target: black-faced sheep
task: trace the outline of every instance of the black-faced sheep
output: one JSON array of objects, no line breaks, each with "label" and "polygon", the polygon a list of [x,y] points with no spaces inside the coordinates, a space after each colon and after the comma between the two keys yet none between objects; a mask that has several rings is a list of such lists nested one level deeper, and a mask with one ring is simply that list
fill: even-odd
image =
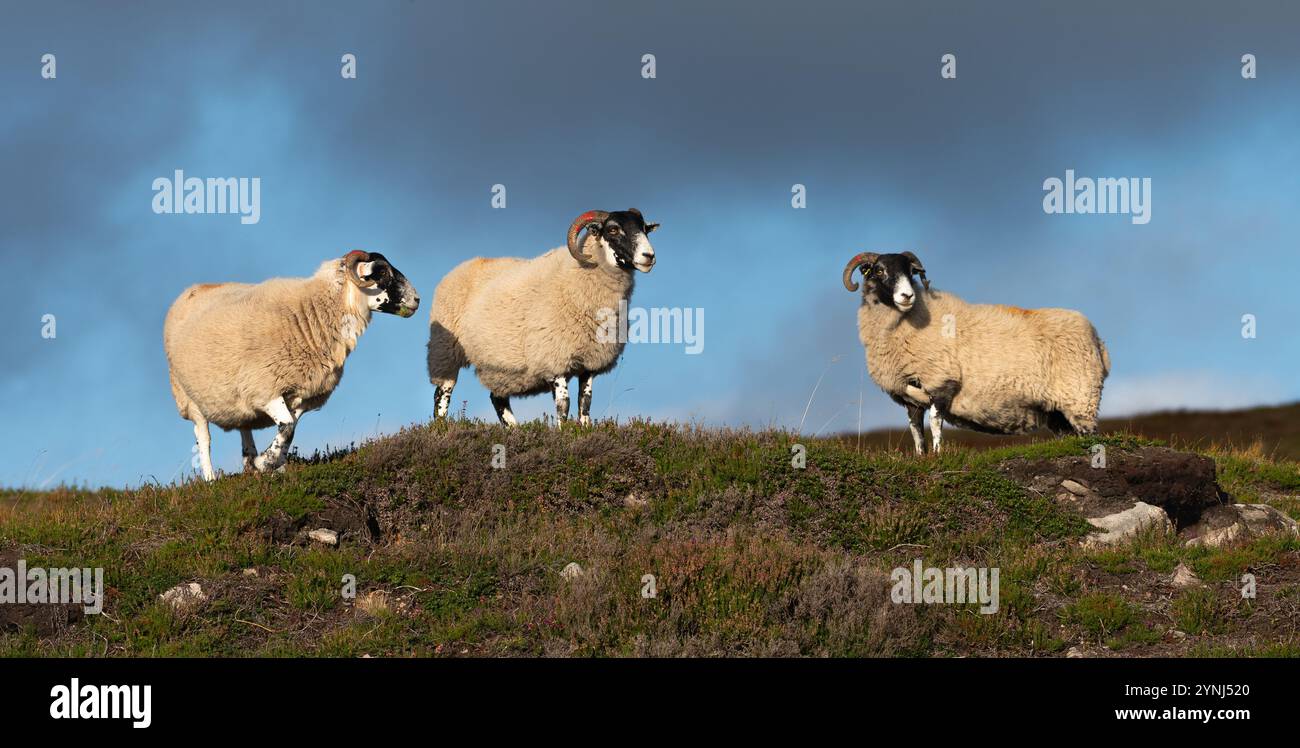
[{"label": "black-faced sheep", "polygon": [[[244,470],[272,470],[282,466],[298,420],[304,412],[321,408],[341,379],[345,360],[368,325],[374,310],[409,318],[420,305],[415,288],[381,254],[354,251],[342,258],[328,260],[309,278],[275,278],[258,284],[226,283],[193,285],[180,294],[166,315],[164,339],[172,390],[181,417],[193,421],[204,479],[216,478],[211,464],[209,424],[241,432]],[[279,430],[271,444],[258,456],[251,430],[273,426]]]},{"label": "black-faced sheep", "polygon": [[614,368],[626,342],[609,333],[611,315],[618,314],[634,289],[634,270],[649,272],[655,264],[655,252],[647,237],[659,224],[647,224],[638,209],[619,212],[590,211],[579,216],[569,227],[567,245],[534,258],[475,258],[458,265],[438,285],[432,307],[427,357],[430,381],[435,387],[436,417],[445,419],[460,369],[472,364],[481,383],[488,389],[498,417],[505,425],[515,425],[509,397],[553,392],[559,421],[567,420],[569,409],[568,379],[576,376],[579,384],[579,423],[589,424],[593,377]]},{"label": "black-faced sheep", "polygon": [[[1044,426],[1059,434],[1095,432],[1103,384],[1110,370],[1109,356],[1093,325],[1079,312],[1063,309],[1028,309],[998,305],[970,304],[952,294],[930,289],[925,269],[914,253],[895,254],[862,253],[852,258],[843,270],[842,282],[849,291],[859,290],[851,275],[860,269],[864,280],[858,317],[859,338],[865,346],[868,369],[874,381],[897,402],[906,407],[917,454],[926,451],[921,429],[926,409],[930,407],[934,450],[940,449],[942,420],[978,431],[1002,434],[1025,433]],[[924,287],[918,291],[912,277],[919,276]]]}]

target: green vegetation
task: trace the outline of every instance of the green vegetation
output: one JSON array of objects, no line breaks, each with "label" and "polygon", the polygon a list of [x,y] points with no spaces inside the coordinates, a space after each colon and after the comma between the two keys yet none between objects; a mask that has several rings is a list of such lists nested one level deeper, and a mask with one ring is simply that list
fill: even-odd
[{"label": "green vegetation", "polygon": [[[1085,552],[1078,543],[1090,526],[1076,514],[1019,485],[1001,469],[1007,460],[1085,456],[1098,441],[1114,454],[1152,443],[1129,434],[1052,440],[985,450],[963,448],[925,459],[875,448],[860,451],[847,439],[806,440],[807,468],[791,466],[796,436],[782,432],[723,431],[640,422],[558,430],[533,423],[514,430],[462,421],[412,428],[348,451],[293,462],[282,475],[232,475],[215,482],[118,490],[0,491],[0,560],[22,558],[32,567],[103,567],[108,589],[106,614],[48,627],[0,618],[0,654],[26,656],[414,656],[575,655],[1058,656],[1077,646],[1093,654],[1295,655],[1300,645],[1273,624],[1300,599],[1300,545],[1293,537],[1266,537],[1229,549],[1184,548],[1175,538],[1150,532],[1119,548]],[[909,605],[890,602],[891,571],[920,558],[927,567],[999,567],[999,611],[984,616],[975,605]],[[1224,488],[1282,504],[1300,487],[1295,464],[1244,453],[1215,452]],[[176,613],[158,599],[162,591],[197,581],[208,599],[191,612]],[[1234,586],[1246,572],[1269,578],[1267,592],[1245,605]],[[1203,588],[1173,591],[1168,574],[1184,562],[1207,583]],[[323,526],[340,532],[336,548],[309,541],[305,533]],[[494,444],[505,445],[505,469],[491,467]],[[584,569],[575,579],[559,574],[572,561]],[[346,576],[355,577],[356,597],[343,596]],[[653,575],[654,597],[645,597],[645,575]]]}]

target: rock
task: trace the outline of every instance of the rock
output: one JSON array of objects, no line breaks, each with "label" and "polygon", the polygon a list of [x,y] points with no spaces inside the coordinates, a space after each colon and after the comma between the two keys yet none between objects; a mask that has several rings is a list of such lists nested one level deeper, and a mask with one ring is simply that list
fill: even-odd
[{"label": "rock", "polygon": [[159,595],[160,600],[171,608],[174,612],[183,613],[199,608],[208,598],[198,583],[192,581],[191,583],[178,585]]},{"label": "rock", "polygon": [[560,573],[562,578],[570,580],[580,577],[585,573],[582,567],[575,562],[571,562],[565,566]]},{"label": "rock", "polygon": [[1203,586],[1198,576],[1188,567],[1184,564],[1180,563],[1175,569],[1171,578],[1171,583],[1176,587],[1183,588]]},{"label": "rock", "polygon": [[1060,484],[1062,488],[1076,496],[1085,496],[1088,492],[1087,486],[1077,481],[1070,479],[1065,479]]},{"label": "rock", "polygon": [[1107,456],[1107,468],[1093,468],[1088,454],[1040,459],[1014,458],[1002,464],[999,469],[1022,486],[1039,495],[1052,496],[1067,491],[1078,498],[1069,504],[1084,517],[1102,517],[1127,510],[1138,501],[1162,508],[1177,527],[1184,527],[1196,521],[1202,512],[1212,507],[1225,505],[1229,499],[1217,484],[1215,460],[1204,456],[1179,452],[1161,447],[1144,447],[1134,451],[1112,449]]},{"label": "rock", "polygon": [[1173,525],[1165,511],[1159,507],[1139,501],[1130,508],[1123,511],[1097,518],[1087,518],[1088,521],[1102,532],[1090,534],[1083,542],[1084,546],[1089,548],[1113,545],[1134,536],[1144,529],[1153,526],[1168,531],[1172,530]]},{"label": "rock", "polygon": [[1189,547],[1202,546],[1212,548],[1216,548],[1232,544],[1244,536],[1244,527],[1239,523],[1235,523],[1226,527],[1208,530],[1189,540],[1184,544]]},{"label": "rock", "polygon": [[1083,658],[1087,656],[1078,646],[1073,646],[1067,651],[1066,656],[1068,658]]},{"label": "rock", "polygon": [[1234,504],[1218,507],[1204,513],[1198,522],[1184,531],[1184,535],[1189,536],[1184,545],[1191,547],[1200,546],[1214,548],[1222,547],[1238,541],[1278,532],[1300,536],[1300,528],[1294,520],[1274,507],[1266,504]]},{"label": "rock", "polygon": [[1289,533],[1296,536],[1300,536],[1300,524],[1273,506],[1266,504],[1236,504],[1235,506],[1248,531],[1254,536],[1276,531]]},{"label": "rock", "polygon": [[389,610],[389,594],[381,590],[374,590],[358,598],[355,605],[357,609],[369,615],[376,615]]},{"label": "rock", "polygon": [[246,568],[242,570],[242,575],[245,577],[258,577],[259,573],[258,569],[254,568]]},{"label": "rock", "polygon": [[638,497],[635,493],[627,495],[623,502],[625,507],[632,508],[641,508],[646,506],[649,504],[648,500]]},{"label": "rock", "polygon": [[319,528],[309,532],[308,537],[312,540],[330,546],[336,546],[338,543],[338,534],[332,530],[323,528]]},{"label": "rock", "polygon": [[1057,494],[1056,499],[1058,502],[1065,503],[1069,503],[1077,501],[1077,497],[1069,492],[1063,491]]}]

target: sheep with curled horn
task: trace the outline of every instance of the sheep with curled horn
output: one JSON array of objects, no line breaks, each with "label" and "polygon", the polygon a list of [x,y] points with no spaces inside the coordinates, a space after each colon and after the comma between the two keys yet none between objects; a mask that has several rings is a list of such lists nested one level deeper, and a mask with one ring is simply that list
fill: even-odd
[{"label": "sheep with curled horn", "polygon": [[[216,476],[211,462],[209,424],[241,432],[244,471],[268,471],[283,467],[300,416],[324,405],[340,381],[345,362],[376,311],[410,318],[419,306],[417,290],[382,254],[357,251],[323,262],[311,278],[273,278],[257,284],[224,283],[192,285],[180,294],[167,313],[163,335],[172,391],[181,417],[193,422],[203,477],[212,481]],[[278,429],[272,443],[259,455],[253,441],[252,430],[273,426]]]},{"label": "sheep with curled horn", "polygon": [[[987,433],[1019,435],[1045,426],[1058,435],[1095,433],[1103,383],[1111,367],[1108,353],[1091,322],[1079,312],[1066,309],[1024,309],[1010,306],[968,303],[953,294],[931,289],[924,266],[914,253],[882,254],[866,252],[854,256],[843,269],[842,283],[851,293],[860,290],[852,275],[860,271],[863,279],[858,317],[859,336],[866,349],[866,361],[871,378],[907,411],[916,453],[924,454],[926,447],[922,429],[925,412],[930,409],[933,449],[940,451],[943,422]],[[912,278],[920,278],[923,287],[919,291]]]},{"label": "sheep with curled horn", "polygon": [[626,343],[614,333],[634,286],[634,271],[649,273],[657,259],[647,235],[658,228],[634,208],[620,212],[588,211],[577,217],[568,228],[566,245],[532,258],[472,258],[455,267],[438,285],[431,311],[427,358],[429,378],[435,389],[435,418],[445,418],[461,368],[472,365],[480,382],[486,387],[499,420],[506,425],[516,425],[509,398],[552,392],[560,424],[567,420],[569,412],[569,379],[578,378],[578,423],[589,425],[593,378],[614,368]]}]

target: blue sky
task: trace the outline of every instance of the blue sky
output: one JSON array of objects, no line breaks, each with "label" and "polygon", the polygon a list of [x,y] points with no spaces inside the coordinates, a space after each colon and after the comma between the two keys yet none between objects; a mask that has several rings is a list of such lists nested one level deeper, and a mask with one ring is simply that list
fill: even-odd
[{"label": "blue sky", "polygon": [[[357,248],[384,252],[419,288],[427,305],[412,320],[378,315],[353,355],[335,397],[297,429],[299,449],[352,442],[428,419],[434,400],[423,366],[428,304],[439,278],[469,256],[532,255],[561,244],[568,222],[582,210],[638,208],[663,227],[654,237],[660,264],[637,282],[634,306],[703,308],[705,352],[691,356],[679,345],[631,345],[615,371],[597,380],[593,414],[819,430],[851,430],[866,427],[902,424],[904,415],[867,379],[854,324],[856,298],[838,285],[841,267],[854,252],[912,249],[923,258],[934,284],[974,301],[1079,308],[1095,322],[1114,359],[1102,414],[1172,407],[1232,407],[1300,399],[1300,296],[1293,291],[1300,223],[1300,57],[1293,40],[1300,9],[1281,3],[1090,3],[1078,14],[1054,13],[1035,3],[920,3],[270,2],[220,4],[7,3],[0,35],[0,253],[11,279],[0,301],[4,428],[0,430],[0,486],[129,485],[188,476],[193,431],[174,411],[160,333],[167,306],[188,284],[310,274],[323,259]],[[193,176],[261,178],[261,222],[250,226],[229,215],[154,215],[150,183],[178,168]],[[1045,215],[1042,182],[1069,169],[1082,176],[1152,178],[1152,222],[1137,226],[1121,215]],[[467,371],[454,397],[472,416],[492,418],[487,395]],[[213,457],[219,469],[238,469],[238,436],[216,431]],[[549,397],[515,401],[521,419],[551,411]],[[939,79],[940,56],[957,54],[957,80]],[[339,77],[342,54],[358,56],[357,80]],[[1240,77],[1242,54],[1257,55],[1258,79]],[[57,79],[41,79],[42,54],[57,55]],[[491,185],[507,186],[507,209],[491,209]],[[1257,316],[1258,338],[1241,338],[1241,315]],[[789,206],[794,183],[807,185],[807,208]],[[42,315],[57,316],[57,338],[41,338]],[[640,77],[644,53],[656,55],[656,79]]]}]

